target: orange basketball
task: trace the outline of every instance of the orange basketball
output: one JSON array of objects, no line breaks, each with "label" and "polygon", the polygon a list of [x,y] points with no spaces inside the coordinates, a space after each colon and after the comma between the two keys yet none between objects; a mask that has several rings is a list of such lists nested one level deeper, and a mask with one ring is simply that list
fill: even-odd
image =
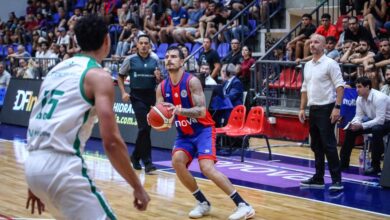
[{"label": "orange basketball", "polygon": [[172,111],[168,110],[168,107],[164,106],[163,103],[160,103],[155,106],[153,106],[150,110],[147,118],[149,123],[151,127],[159,131],[165,131],[172,127],[171,126],[173,121],[173,116]]}]

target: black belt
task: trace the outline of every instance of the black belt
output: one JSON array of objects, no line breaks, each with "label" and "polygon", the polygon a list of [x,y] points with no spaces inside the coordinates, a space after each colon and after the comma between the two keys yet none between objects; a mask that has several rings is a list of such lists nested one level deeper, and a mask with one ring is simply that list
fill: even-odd
[{"label": "black belt", "polygon": [[321,105],[312,105],[309,107],[311,110],[315,110],[320,109],[332,107],[336,104],[334,103],[329,103],[331,104]]}]

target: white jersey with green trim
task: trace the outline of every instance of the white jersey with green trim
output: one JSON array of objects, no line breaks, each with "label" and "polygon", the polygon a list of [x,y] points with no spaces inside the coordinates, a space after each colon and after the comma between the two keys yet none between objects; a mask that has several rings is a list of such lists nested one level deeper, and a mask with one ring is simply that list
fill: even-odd
[{"label": "white jersey with green trim", "polygon": [[88,70],[101,67],[95,59],[81,55],[77,55],[74,57],[66,60],[58,64],[48,73],[41,86],[38,99],[31,113],[27,133],[27,150],[30,151],[48,149],[66,153],[79,154],[83,152],[85,144],[91,134],[92,129],[97,118],[93,101],[86,97],[83,84],[85,76]]}]

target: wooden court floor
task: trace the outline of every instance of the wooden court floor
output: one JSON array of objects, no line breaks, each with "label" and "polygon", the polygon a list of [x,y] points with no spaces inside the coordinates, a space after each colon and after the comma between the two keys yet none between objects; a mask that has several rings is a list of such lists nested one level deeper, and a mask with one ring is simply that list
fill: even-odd
[{"label": "wooden court floor", "polygon": [[[153,175],[145,175],[143,171],[137,171],[144,185],[152,200],[146,212],[138,212],[132,206],[132,190],[122,179],[111,174],[112,168],[108,167],[108,162],[103,160],[95,160],[91,169],[91,176],[96,178],[96,184],[104,193],[119,219],[188,219],[187,214],[193,206],[195,201],[190,193],[183,187],[174,173],[162,170]],[[385,217],[371,213],[348,208],[280,194],[237,186],[237,189],[241,194],[256,210],[256,219],[298,219],[302,220],[349,219],[385,219]],[[8,219],[2,217],[19,218],[17,219],[36,218],[45,219],[52,218],[48,210],[42,215],[32,215],[25,208],[27,191],[23,168],[23,159],[26,155],[23,143],[4,140],[0,140],[0,171],[1,175],[0,200],[0,219]],[[234,209],[234,204],[228,197],[211,182],[203,179],[197,179],[199,185],[212,204],[212,210],[209,216],[201,219],[227,219]],[[298,151],[293,149],[300,147],[278,147],[276,151],[294,151],[296,155]],[[309,154],[307,149],[301,149],[300,157]]]}]

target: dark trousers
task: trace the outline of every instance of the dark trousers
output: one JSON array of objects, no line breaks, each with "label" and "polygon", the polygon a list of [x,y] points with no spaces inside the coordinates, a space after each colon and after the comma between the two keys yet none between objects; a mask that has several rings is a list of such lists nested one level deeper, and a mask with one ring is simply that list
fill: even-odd
[{"label": "dark trousers", "polygon": [[[354,0],[352,1],[353,7],[356,11],[358,16],[359,15],[362,14],[362,11],[364,7],[364,4],[365,0]],[[346,6],[349,4],[349,0],[340,0],[340,11],[341,15],[345,15],[347,14],[346,10]]]},{"label": "dark trousers", "polygon": [[134,112],[136,117],[138,129],[137,140],[136,138],[135,148],[132,154],[133,158],[137,160],[141,159],[145,165],[152,163],[151,152],[151,139],[150,135],[151,129],[147,122],[147,115],[149,111],[151,106],[155,104],[156,100],[155,91],[153,90],[131,90],[131,101]]},{"label": "dark trousers", "polygon": [[335,125],[331,123],[330,116],[334,106],[334,103],[326,105],[318,106],[310,106],[309,120],[311,140],[311,148],[314,153],[315,157],[315,166],[316,172],[313,179],[319,180],[323,180],[325,172],[325,155],[328,161],[328,165],[331,176],[333,182],[337,182],[341,181],[341,174],[339,164],[339,159],[336,145],[337,145],[336,139],[334,131]]},{"label": "dark trousers", "polygon": [[370,128],[363,130],[355,131],[347,130],[345,138],[344,144],[340,152],[341,166],[348,167],[350,160],[351,152],[355,144],[355,140],[358,135],[372,133],[372,140],[371,149],[372,163],[371,161],[372,167],[376,170],[380,170],[380,164],[381,156],[384,152],[384,148],[383,137],[390,132],[390,121],[386,121],[383,125],[376,125]]}]

